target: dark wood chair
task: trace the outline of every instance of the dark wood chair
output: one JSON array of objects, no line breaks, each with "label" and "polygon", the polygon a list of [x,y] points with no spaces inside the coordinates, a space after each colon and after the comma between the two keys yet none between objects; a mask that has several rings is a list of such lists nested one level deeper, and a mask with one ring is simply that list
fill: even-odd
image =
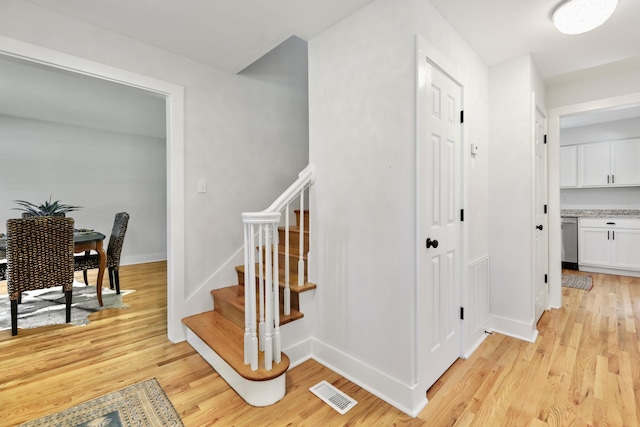
[{"label": "dark wood chair", "polygon": [[[121,212],[116,214],[106,253],[107,255],[107,261],[106,265],[108,269],[109,275],[110,288],[113,289],[115,284],[116,293],[120,295],[119,269],[121,254],[125,236],[127,230],[129,218],[129,214],[125,212]],[[75,271],[83,271],[84,282],[88,286],[87,270],[99,268],[99,254],[84,253],[86,254],[75,257]]]},{"label": "dark wood chair", "polygon": [[17,334],[17,314],[22,292],[39,289],[61,286],[65,294],[66,310],[66,322],[71,322],[71,310],[72,292],[74,277],[74,222],[73,218],[37,216],[33,217],[7,220],[7,286],[11,307],[12,336]]}]

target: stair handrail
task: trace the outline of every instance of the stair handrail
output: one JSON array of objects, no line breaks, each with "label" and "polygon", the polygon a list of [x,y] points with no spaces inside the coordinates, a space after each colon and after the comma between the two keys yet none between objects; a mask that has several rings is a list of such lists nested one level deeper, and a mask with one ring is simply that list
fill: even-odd
[{"label": "stair handrail", "polygon": [[[244,362],[251,365],[252,370],[258,370],[258,351],[264,351],[264,370],[271,370],[273,362],[277,363],[281,361],[279,294],[278,226],[281,220],[281,212],[285,210],[285,240],[284,269],[285,273],[284,298],[284,312],[287,316],[291,311],[289,273],[289,207],[296,199],[300,199],[300,224],[298,258],[298,286],[303,286],[305,274],[304,247],[304,191],[315,182],[315,169],[310,163],[300,172],[296,181],[292,184],[265,210],[258,212],[248,212],[242,213],[244,229],[244,244],[245,266],[244,270],[245,302]],[[259,285],[259,298],[256,297],[256,281]],[[256,268],[256,247],[258,254],[258,260]],[[256,245],[256,235],[259,241]],[[259,307],[255,303],[259,300]],[[256,279],[256,269],[258,274]]]},{"label": "stair handrail", "polygon": [[251,219],[255,217],[259,218],[260,215],[269,213],[280,212],[289,204],[296,199],[301,192],[309,186],[315,184],[315,169],[313,165],[309,164],[298,174],[298,179],[285,190],[268,208],[260,212],[251,212],[242,214],[243,218]]}]

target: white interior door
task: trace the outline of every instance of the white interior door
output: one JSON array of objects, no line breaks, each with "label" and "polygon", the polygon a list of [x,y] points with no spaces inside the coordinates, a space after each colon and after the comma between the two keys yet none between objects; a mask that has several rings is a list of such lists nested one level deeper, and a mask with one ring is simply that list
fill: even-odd
[{"label": "white interior door", "polygon": [[461,268],[461,234],[460,218],[462,146],[460,112],[461,114],[462,87],[437,68],[428,63],[426,70],[426,117],[421,117],[426,123],[425,137],[420,142],[418,171],[418,222],[422,246],[419,250],[419,290],[425,293],[426,321],[425,330],[428,336],[422,338],[427,340],[427,386],[434,383],[460,355],[461,341],[460,296]]},{"label": "white interior door", "polygon": [[544,140],[544,136],[546,133],[546,118],[544,112],[536,107],[535,132],[535,209],[535,261],[534,270],[535,322],[537,323],[547,306],[548,292],[548,214],[547,157],[547,146]]}]

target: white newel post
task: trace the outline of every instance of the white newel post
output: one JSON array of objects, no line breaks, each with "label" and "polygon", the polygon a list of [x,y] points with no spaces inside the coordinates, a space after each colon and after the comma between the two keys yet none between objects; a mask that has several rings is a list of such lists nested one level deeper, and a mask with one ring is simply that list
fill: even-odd
[{"label": "white newel post", "polygon": [[258,370],[258,343],[256,319],[256,303],[255,284],[256,282],[255,271],[255,238],[254,225],[246,222],[245,227],[245,329],[245,351],[244,360],[245,364],[250,364],[252,370]]},{"label": "white newel post", "polygon": [[[289,315],[291,311],[290,290],[290,246],[289,235],[290,227],[289,212],[291,204],[296,198],[300,197],[300,220],[298,272],[298,286],[304,286],[305,281],[304,240],[304,208],[305,204],[304,192],[315,180],[313,165],[309,165],[299,174],[298,178],[266,211],[242,214],[244,226],[245,284],[245,309],[244,358],[245,364],[250,364],[253,371],[258,369],[258,351],[264,351],[264,369],[271,370],[274,362],[281,363],[281,337],[280,322],[278,228],[281,218],[281,211],[285,211],[284,252],[284,314]],[[259,238],[256,246],[256,234]],[[256,251],[258,256],[256,267]]]},{"label": "white newel post", "polygon": [[[276,336],[276,347],[274,347],[274,334],[279,334],[279,330],[273,322],[279,321],[279,313],[274,317],[274,308],[279,311],[278,300],[274,301],[274,276],[278,274],[277,265],[277,252],[274,259],[273,244],[277,245],[277,227],[280,221],[281,212],[269,213],[249,213],[243,214],[243,221],[245,225],[245,355],[245,364],[251,364],[251,370],[258,370],[258,351],[264,351],[265,370],[271,370],[275,351],[280,352],[279,341],[279,336]],[[258,263],[256,268],[256,251],[258,255]],[[256,282],[259,290],[256,296]],[[259,238],[256,246],[256,233]],[[279,285],[276,277],[275,286]],[[257,317],[259,313],[259,325]]]}]

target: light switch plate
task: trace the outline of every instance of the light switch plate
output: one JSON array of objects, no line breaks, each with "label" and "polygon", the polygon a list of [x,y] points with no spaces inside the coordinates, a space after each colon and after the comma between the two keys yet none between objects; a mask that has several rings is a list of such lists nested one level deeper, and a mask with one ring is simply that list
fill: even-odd
[{"label": "light switch plate", "polygon": [[207,191],[207,182],[205,179],[202,179],[198,180],[198,192],[201,193],[206,193]]}]

